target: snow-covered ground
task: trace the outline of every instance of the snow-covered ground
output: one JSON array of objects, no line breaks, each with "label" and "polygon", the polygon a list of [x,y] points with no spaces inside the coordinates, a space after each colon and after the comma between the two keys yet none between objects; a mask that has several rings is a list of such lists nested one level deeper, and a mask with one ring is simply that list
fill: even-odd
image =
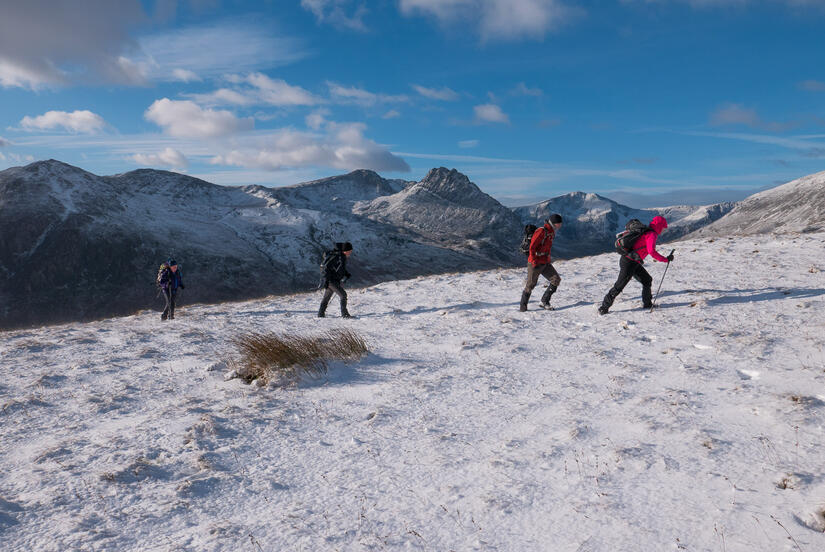
[{"label": "snow-covered ground", "polygon": [[[825,276],[824,233],[799,236],[722,239],[676,243],[676,261],[668,272],[657,312],[640,310],[640,286],[632,281],[608,316],[598,317],[595,307],[618,273],[615,253],[557,264],[563,279],[553,312],[537,311],[538,287],[528,313],[516,311],[525,270],[506,270],[426,277],[350,291],[353,321],[338,319],[335,299],[323,321],[314,317],[321,294],[275,297],[262,301],[188,307],[184,304],[174,322],[161,324],[157,311],[119,319],[0,334],[0,548],[5,551],[125,550],[258,551],[380,550],[635,551],[825,551]],[[250,331],[315,332],[351,326],[368,338],[373,353],[355,365],[333,365],[327,377],[284,390],[224,380],[230,337]],[[665,265],[648,264],[657,285]]]}]

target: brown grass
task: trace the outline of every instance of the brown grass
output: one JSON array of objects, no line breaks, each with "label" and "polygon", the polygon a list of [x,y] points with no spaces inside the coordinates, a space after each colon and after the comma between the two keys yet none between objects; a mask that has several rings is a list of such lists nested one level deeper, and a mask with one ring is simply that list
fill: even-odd
[{"label": "brown grass", "polygon": [[340,329],[313,336],[269,333],[254,333],[236,336],[232,341],[240,353],[240,359],[234,362],[236,373],[247,383],[257,380],[262,385],[277,382],[283,384],[295,382],[304,374],[314,377],[319,377],[327,373],[329,361],[355,361],[369,352],[366,341],[356,332],[346,329]]}]

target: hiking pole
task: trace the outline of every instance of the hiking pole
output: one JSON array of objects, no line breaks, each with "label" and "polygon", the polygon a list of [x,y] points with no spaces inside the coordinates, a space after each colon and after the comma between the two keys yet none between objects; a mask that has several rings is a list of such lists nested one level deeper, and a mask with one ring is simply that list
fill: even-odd
[{"label": "hiking pole", "polygon": [[[668,260],[667,264],[655,296],[651,307],[650,312],[652,312],[656,305],[656,299],[657,299],[663,283],[665,277],[671,261]],[[668,256],[673,255],[676,249],[673,249]]]}]

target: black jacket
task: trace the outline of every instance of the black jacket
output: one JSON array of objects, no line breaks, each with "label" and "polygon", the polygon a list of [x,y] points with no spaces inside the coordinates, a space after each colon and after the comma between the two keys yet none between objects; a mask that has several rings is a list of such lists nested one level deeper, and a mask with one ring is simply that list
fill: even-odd
[{"label": "black jacket", "polygon": [[351,276],[346,268],[347,256],[341,251],[337,249],[326,253],[324,264],[324,288],[330,282],[340,283],[342,280]]}]

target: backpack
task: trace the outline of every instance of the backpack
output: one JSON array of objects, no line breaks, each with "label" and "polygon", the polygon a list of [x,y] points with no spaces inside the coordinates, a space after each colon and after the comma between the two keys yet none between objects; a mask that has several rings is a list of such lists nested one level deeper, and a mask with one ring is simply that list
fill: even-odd
[{"label": "backpack", "polygon": [[164,283],[168,283],[168,274],[170,271],[169,265],[165,262],[160,265],[156,278],[156,283],[157,287],[162,287]]},{"label": "backpack", "polygon": [[644,224],[638,219],[635,218],[628,221],[623,232],[616,235],[615,247],[616,252],[624,256],[628,256],[632,258],[639,258],[638,254],[633,248],[634,243],[646,233],[652,231],[650,227]]},{"label": "backpack", "polygon": [[523,237],[521,243],[519,250],[522,254],[529,256],[529,250],[531,242],[533,235],[538,228],[538,227],[532,224],[527,224],[524,229]]},{"label": "backpack", "polygon": [[328,275],[335,273],[336,269],[334,265],[339,259],[339,251],[335,250],[331,250],[324,253],[320,267],[320,270],[322,278]]}]

